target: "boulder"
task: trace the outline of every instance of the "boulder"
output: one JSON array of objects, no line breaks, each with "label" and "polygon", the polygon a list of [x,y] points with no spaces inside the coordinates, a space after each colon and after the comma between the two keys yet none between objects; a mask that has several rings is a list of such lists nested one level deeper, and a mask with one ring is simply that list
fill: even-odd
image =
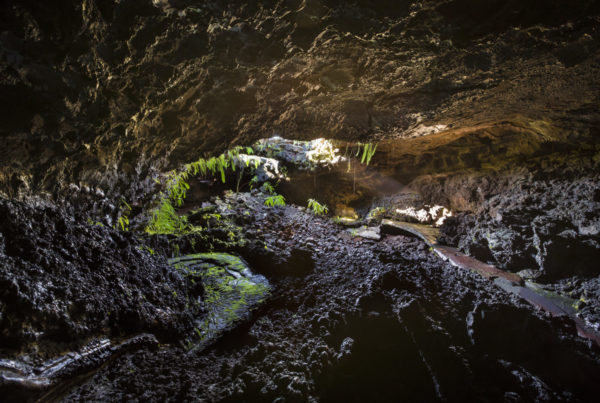
[{"label": "boulder", "polygon": [[199,339],[195,341],[197,349],[205,347],[216,339],[224,332],[233,328],[239,321],[249,319],[252,310],[262,303],[269,294],[271,286],[267,279],[263,276],[252,272],[246,262],[236,256],[223,253],[199,253],[170,259],[169,263],[185,275],[196,279],[202,283],[204,292],[197,302],[202,304],[208,314],[196,320],[196,331]]}]

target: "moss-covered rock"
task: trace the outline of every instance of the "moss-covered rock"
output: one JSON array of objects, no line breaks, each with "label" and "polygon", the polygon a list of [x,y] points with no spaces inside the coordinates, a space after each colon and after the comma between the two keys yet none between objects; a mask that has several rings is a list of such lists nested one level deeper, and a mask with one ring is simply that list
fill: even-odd
[{"label": "moss-covered rock", "polygon": [[268,297],[271,287],[269,282],[264,276],[252,273],[246,262],[239,257],[223,253],[200,253],[170,259],[169,264],[182,271],[192,282],[201,281],[203,289],[203,294],[199,302],[209,314],[196,321],[196,336],[188,341],[197,348],[202,348],[212,342],[222,333],[233,328],[239,321],[249,319],[252,310],[256,308]]}]

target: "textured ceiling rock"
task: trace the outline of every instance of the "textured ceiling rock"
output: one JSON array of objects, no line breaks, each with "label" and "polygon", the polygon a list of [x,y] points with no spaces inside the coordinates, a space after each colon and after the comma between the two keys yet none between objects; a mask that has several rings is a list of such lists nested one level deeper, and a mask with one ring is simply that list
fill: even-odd
[{"label": "textured ceiling rock", "polygon": [[458,129],[511,119],[519,113],[521,121],[544,121],[550,126],[587,136],[598,132],[600,4],[593,1],[486,1],[467,0],[410,2],[374,1],[355,2],[304,0],[248,2],[163,0],[87,0],[62,2],[58,5],[33,1],[5,2],[0,8],[0,143],[4,151],[0,157],[0,190],[13,195],[23,191],[56,190],[73,181],[114,189],[123,175],[135,184],[156,170],[188,161],[203,153],[219,151],[234,143],[245,144],[276,133],[288,138],[306,139],[321,137],[367,141],[427,135],[447,128]]}]

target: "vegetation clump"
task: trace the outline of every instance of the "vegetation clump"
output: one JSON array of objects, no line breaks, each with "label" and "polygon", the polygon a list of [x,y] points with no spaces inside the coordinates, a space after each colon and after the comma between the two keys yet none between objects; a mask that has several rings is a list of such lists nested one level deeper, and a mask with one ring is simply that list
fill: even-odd
[{"label": "vegetation clump", "polygon": [[[187,217],[178,215],[175,207],[180,207],[184,201],[190,188],[188,181],[191,176],[197,176],[219,178],[222,183],[226,183],[226,171],[230,170],[236,172],[237,159],[242,151],[252,155],[253,151],[251,147],[236,147],[216,157],[212,157],[208,159],[201,158],[191,163],[185,165],[180,172],[172,171],[167,175],[165,186],[165,190],[161,193],[158,205],[152,212],[152,216],[146,228],[147,232],[153,234],[175,234],[182,233],[190,229],[187,219]],[[250,167],[250,160],[246,160],[246,165],[253,169],[257,169],[257,163]],[[237,172],[239,176],[243,175],[243,168]]]},{"label": "vegetation clump", "polygon": [[308,199],[308,209],[312,211],[315,215],[324,215],[328,213],[328,207],[324,204],[319,203],[317,200],[310,198],[312,199]]},{"label": "vegetation clump", "polygon": [[310,142],[312,148],[306,154],[307,160],[311,163],[316,166],[323,165],[333,165],[337,164],[340,160],[340,156],[338,154],[338,150],[330,140],[323,139],[317,139]]},{"label": "vegetation clump", "polygon": [[129,228],[129,215],[131,212],[132,208],[125,200],[121,200],[119,210],[121,212],[117,219],[117,224],[113,225],[113,228],[116,229],[120,228],[123,231],[127,231]]},{"label": "vegetation clump", "polygon": [[178,215],[170,199],[163,196],[158,207],[152,211],[152,217],[146,228],[146,231],[151,234],[175,234],[184,232],[188,227],[188,222],[187,217]]},{"label": "vegetation clump", "polygon": [[[370,165],[369,164],[376,151],[378,144],[373,145],[372,143],[368,143],[363,145],[363,151],[361,159],[361,163],[366,163],[366,165]],[[360,151],[360,147],[359,145],[359,149]]]},{"label": "vegetation clump", "polygon": [[285,206],[285,198],[281,195],[276,194],[267,197],[264,202],[264,205],[268,207],[283,206]]},{"label": "vegetation clump", "polygon": [[385,216],[387,212],[386,208],[382,207],[376,207],[368,212],[366,219],[368,222],[373,221],[379,221]]},{"label": "vegetation clump", "polygon": [[261,188],[265,192],[272,195],[276,194],[274,186],[269,183],[268,181],[264,183]]}]

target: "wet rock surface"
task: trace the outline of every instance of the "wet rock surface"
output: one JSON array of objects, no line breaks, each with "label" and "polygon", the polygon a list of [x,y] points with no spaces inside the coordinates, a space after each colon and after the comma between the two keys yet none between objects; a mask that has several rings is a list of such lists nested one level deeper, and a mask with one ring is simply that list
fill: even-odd
[{"label": "wet rock surface", "polygon": [[199,340],[189,342],[188,347],[200,350],[212,343],[223,333],[234,328],[240,320],[248,320],[251,316],[252,309],[256,309],[269,295],[270,285],[267,279],[261,275],[253,274],[247,264],[237,256],[221,253],[205,253],[182,256],[170,259],[169,263],[193,279],[192,283],[198,282],[203,291],[197,301],[207,313],[198,317],[195,322]]},{"label": "wet rock surface", "polygon": [[547,288],[573,299],[577,302],[573,306],[588,323],[597,330],[600,330],[600,307],[597,301],[600,301],[600,278],[597,277],[589,279],[576,278],[570,278],[546,285]]},{"label": "wet rock surface", "polygon": [[20,354],[27,354],[33,363],[42,358],[47,358],[69,349],[76,350],[78,345],[94,335],[105,334],[118,337],[144,332],[152,332],[162,340],[177,340],[192,328],[193,307],[187,307],[185,297],[189,292],[189,285],[179,272],[166,263],[166,259],[150,252],[132,233],[119,231],[108,227],[76,221],[69,211],[69,206],[57,206],[47,202],[26,203],[0,199],[0,230],[2,234],[0,252],[0,313],[1,328],[0,343],[3,358],[12,358]]},{"label": "wet rock surface", "polygon": [[598,289],[598,271],[597,266],[600,237],[597,232],[599,219],[598,188],[597,170],[555,170],[551,169],[513,176],[509,186],[500,186],[501,192],[492,191],[478,207],[471,211],[457,213],[446,220],[440,229],[440,243],[456,246],[465,253],[503,269],[515,272],[524,278],[541,284],[543,288],[572,300],[571,308],[592,327],[597,329],[600,323]]},{"label": "wet rock surface", "polygon": [[[207,282],[199,275],[196,287],[179,269],[136,247],[134,236],[105,227],[69,221],[57,207],[44,203],[37,208],[16,202],[4,201],[5,223],[3,227],[3,257],[9,270],[15,258],[29,271],[37,266],[9,254],[24,238],[42,241],[52,236],[60,246],[60,237],[52,228],[63,225],[81,240],[68,274],[60,272],[62,283],[51,277],[44,278],[54,292],[53,305],[33,305],[40,313],[33,316],[19,307],[37,300],[28,294],[27,273],[10,273],[19,283],[23,303],[16,304],[5,294],[3,317],[37,330],[41,334],[20,349],[3,350],[4,357],[13,357],[35,366],[67,349],[76,350],[85,336],[98,334],[125,335],[148,330],[158,335],[161,345],[142,343],[113,355],[106,365],[70,365],[68,371],[83,377],[74,385],[59,377],[49,395],[69,400],[169,399],[222,401],[227,400],[334,400],[356,398],[396,401],[399,396],[412,399],[447,400],[512,397],[528,400],[590,400],[597,392],[600,349],[578,336],[574,324],[565,318],[552,318],[469,271],[462,271],[441,260],[425,243],[412,237],[383,234],[379,242],[350,235],[344,226],[294,206],[268,207],[263,203],[267,195],[256,190],[252,193],[228,193],[215,201],[215,210],[226,214],[232,222],[243,222],[240,235],[249,241],[234,244],[237,252],[248,262],[253,271],[266,275],[273,289],[265,304],[236,327],[229,327],[226,334],[199,349],[193,347],[192,321],[203,317],[202,305],[190,304],[190,299],[207,296]],[[101,239],[118,237],[131,238],[123,251],[109,256],[117,271],[127,262],[127,271],[117,272],[117,283],[132,287],[132,294],[115,295],[94,277],[88,280],[76,263],[85,252],[91,233]],[[34,318],[60,316],[49,307],[79,303],[86,297],[90,308],[111,304],[111,314],[93,311],[87,314],[104,327],[92,327],[91,320],[62,313],[62,321],[55,322],[55,328],[72,340],[53,339],[50,327]],[[12,396],[36,396],[39,391],[14,389],[14,383],[2,386]],[[25,211],[33,219],[46,220],[32,229],[18,224]],[[132,303],[140,305],[136,321],[120,312]],[[144,288],[144,284],[170,285],[168,290]],[[86,294],[86,280],[94,282],[96,292]],[[134,293],[145,295],[141,303],[152,304],[146,312]],[[21,340],[22,334],[14,330],[9,336]],[[146,281],[140,283],[135,274],[140,270]],[[147,281],[157,275],[166,276],[159,282]],[[159,316],[169,309],[179,315]],[[186,242],[179,240],[184,254]],[[56,254],[55,248],[44,253]]]},{"label": "wet rock surface", "polygon": [[[596,1],[486,1],[471,0],[409,1],[268,0],[253,2],[170,0],[66,0],[59,4],[27,0],[0,4],[0,270],[0,397],[8,399],[90,400],[323,401],[597,401],[600,382],[600,350],[591,341],[577,336],[577,326],[566,317],[552,317],[473,273],[443,262],[425,243],[382,218],[441,225],[445,207],[453,213],[442,224],[440,242],[455,246],[472,257],[542,283],[535,285],[574,301],[572,308],[596,331],[600,323],[600,192],[600,101],[600,4]],[[187,203],[177,213],[190,215],[186,233],[150,236],[144,231],[171,168],[275,135],[284,137],[256,149],[260,156],[237,155],[237,169],[257,163],[255,190],[210,198],[228,186],[213,178],[194,178]],[[210,287],[236,288],[204,276],[215,266],[236,277],[230,266],[205,259],[182,271],[166,259],[211,252],[242,257],[252,272],[272,286],[270,296],[234,313],[240,320],[228,324],[202,346],[201,322],[210,317]],[[265,207],[272,190],[257,185],[266,180],[277,182],[289,205],[306,206],[308,196],[328,205],[333,216],[344,216],[349,229],[299,206]],[[360,150],[366,144],[379,144],[372,163],[360,164]],[[292,181],[283,180],[285,168],[302,168]]]},{"label": "wet rock surface", "polygon": [[[207,400],[272,400],[278,397],[291,401],[317,398],[325,401],[345,398],[395,400],[400,396],[418,399],[477,400],[481,398],[539,400],[591,400],[596,392],[599,348],[576,336],[574,325],[564,318],[552,319],[472,273],[460,270],[442,261],[420,240],[402,236],[387,236],[378,242],[349,236],[342,227],[293,207],[262,208],[262,196],[233,195],[230,204],[239,197],[255,209],[266,212],[246,227],[262,244],[240,251],[256,271],[266,273],[273,285],[273,295],[251,321],[228,334],[202,354],[172,345],[153,352],[140,350],[117,358],[113,364],[98,371],[89,381],[68,393],[67,400],[90,399],[175,399],[190,400],[200,397]],[[309,249],[315,268],[299,277],[284,264],[266,265],[275,257],[301,246]]]},{"label": "wet rock surface", "polygon": [[483,260],[490,261],[502,268],[517,271],[529,269],[540,270],[546,281],[575,276],[594,277],[600,274],[595,263],[600,257],[600,202],[598,191],[598,180],[596,176],[571,179],[540,179],[530,176],[522,179],[508,192],[495,195],[484,202],[480,209],[471,214],[463,214],[449,220],[442,228],[446,242],[459,246],[464,251]]},{"label": "wet rock surface", "polygon": [[0,359],[0,387],[5,398],[23,401],[30,400],[37,396],[41,401],[55,400],[71,385],[78,379],[126,351],[131,351],[144,347],[152,349],[158,345],[156,338],[150,334],[139,334],[120,343],[113,343],[105,338],[93,340],[75,353],[71,352],[59,357],[44,362],[40,365],[36,366],[17,360]]}]

